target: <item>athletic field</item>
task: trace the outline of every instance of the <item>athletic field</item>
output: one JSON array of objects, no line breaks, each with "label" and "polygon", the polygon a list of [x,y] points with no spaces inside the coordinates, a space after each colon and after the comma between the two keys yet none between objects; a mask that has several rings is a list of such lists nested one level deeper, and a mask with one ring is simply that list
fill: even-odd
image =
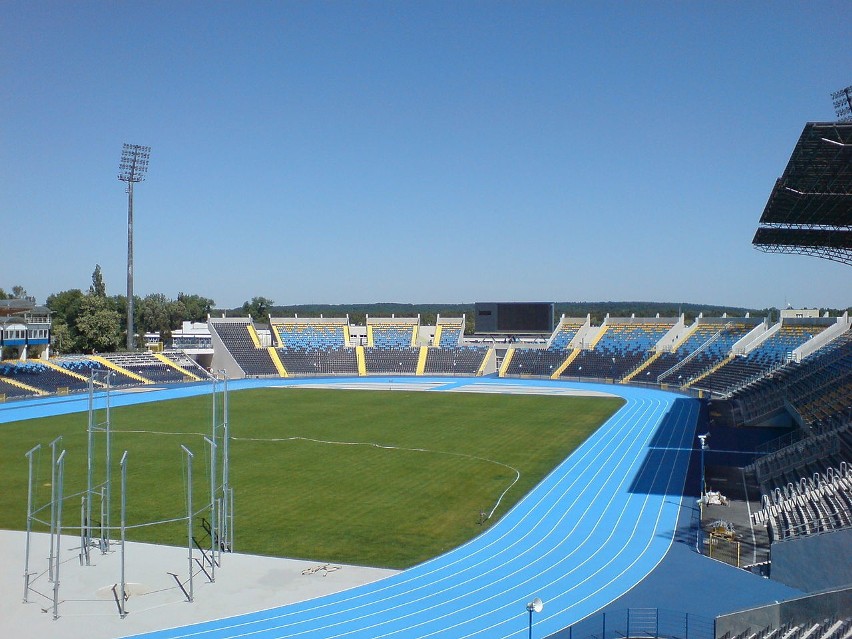
[{"label": "athletic field", "polygon": [[[229,394],[231,483],[235,490],[235,549],[241,552],[395,568],[412,566],[454,548],[487,529],[575,449],[625,402],[620,398],[311,389],[293,387],[233,391]],[[184,445],[193,451],[193,496],[196,512],[209,500],[210,449],[202,437],[211,435],[213,404],[210,394],[116,408],[111,411],[113,476],[112,525],[119,525],[119,458],[128,450],[128,526],[179,518],[185,515],[185,457],[179,446]],[[80,495],[85,489],[87,412],[74,413],[0,425],[0,528],[23,529],[26,523],[27,463],[24,454],[39,442],[43,447],[34,457],[34,506],[46,505],[50,497],[50,441],[62,435],[58,450],[66,449],[63,526],[80,526]],[[174,522],[130,529],[128,539],[178,545],[186,544],[186,522]],[[104,435],[96,436],[97,477],[103,477]],[[43,509],[37,518],[49,522],[49,510]],[[199,516],[195,534],[205,537]],[[216,410],[221,418],[221,398]]]}]

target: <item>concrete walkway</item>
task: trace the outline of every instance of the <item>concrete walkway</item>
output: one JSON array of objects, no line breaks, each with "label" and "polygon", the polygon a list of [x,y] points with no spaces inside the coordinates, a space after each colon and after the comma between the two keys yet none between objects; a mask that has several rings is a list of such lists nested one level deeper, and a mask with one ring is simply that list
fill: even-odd
[{"label": "concrete walkway", "polygon": [[79,559],[79,538],[63,537],[60,571],[58,619],[53,618],[53,584],[48,581],[49,535],[32,534],[30,558],[31,588],[27,603],[23,603],[25,532],[0,531],[0,555],[3,567],[0,571],[0,636],[24,639],[69,639],[83,637],[90,639],[111,639],[271,608],[334,593],[394,575],[399,571],[317,562],[264,557],[234,553],[224,555],[213,584],[196,568],[193,603],[189,603],[170,572],[176,573],[184,583],[189,575],[187,549],[128,542],[125,554],[125,579],[129,596],[126,605],[128,613],[124,620],[120,617],[112,587],[121,581],[121,548],[115,544],[106,555],[95,549],[90,556],[91,566],[81,566]]}]

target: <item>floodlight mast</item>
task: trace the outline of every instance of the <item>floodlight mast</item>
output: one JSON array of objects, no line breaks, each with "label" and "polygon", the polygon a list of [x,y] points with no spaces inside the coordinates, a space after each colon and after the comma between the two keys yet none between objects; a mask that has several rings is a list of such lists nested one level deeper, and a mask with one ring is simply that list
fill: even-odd
[{"label": "floodlight mast", "polygon": [[852,84],[843,89],[836,91],[831,94],[838,122],[848,122],[852,121]]},{"label": "floodlight mast", "polygon": [[134,330],[133,269],[133,184],[144,180],[147,172],[151,148],[147,146],[143,146],[124,143],[122,153],[120,165],[119,180],[127,183],[128,203],[128,249],[127,272],[127,350],[135,350]]}]

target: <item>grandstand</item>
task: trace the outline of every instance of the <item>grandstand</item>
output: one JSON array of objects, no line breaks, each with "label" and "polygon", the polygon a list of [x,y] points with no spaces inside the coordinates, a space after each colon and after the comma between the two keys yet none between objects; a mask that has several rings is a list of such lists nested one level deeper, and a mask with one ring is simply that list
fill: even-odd
[{"label": "grandstand", "polygon": [[651,357],[659,342],[673,330],[678,321],[674,319],[648,318],[612,318],[607,316],[598,332],[591,335],[586,349],[581,347],[579,352],[559,375],[564,378],[583,378],[621,380]]},{"label": "grandstand", "polygon": [[824,123],[808,122],[805,126],[782,176],[776,181],[762,215],[752,243],[757,249],[772,253],[789,253],[815,256],[852,265],[852,217],[850,203],[850,187],[852,180],[852,127],[849,123]]}]

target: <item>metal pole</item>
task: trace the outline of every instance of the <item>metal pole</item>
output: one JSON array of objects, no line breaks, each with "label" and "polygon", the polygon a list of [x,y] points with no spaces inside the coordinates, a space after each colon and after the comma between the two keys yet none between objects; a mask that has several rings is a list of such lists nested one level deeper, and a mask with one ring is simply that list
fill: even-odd
[{"label": "metal pole", "polygon": [[217,446],[215,442],[204,436],[205,441],[210,445],[210,458],[211,462],[210,479],[210,502],[209,506],[210,514],[210,520],[209,524],[211,539],[211,572],[210,581],[215,582],[216,550],[216,521],[215,474],[215,463]]},{"label": "metal pole", "polygon": [[229,407],[228,382],[227,371],[222,370],[223,382],[223,466],[222,475],[223,505],[222,528],[223,538],[230,551],[229,541],[230,537],[229,522],[230,524],[228,495],[230,491],[229,486],[229,442],[230,438],[229,427]]},{"label": "metal pole", "polygon": [[133,187],[134,183],[143,181],[147,171],[151,147],[124,143],[119,168],[118,179],[127,183],[128,205],[128,251],[127,274],[127,350],[135,350],[133,275]]},{"label": "metal pole", "polygon": [[533,614],[533,610],[530,606],[529,611],[529,633],[528,635],[529,639],[532,639],[532,632]]},{"label": "metal pole", "polygon": [[39,443],[24,455],[28,458],[28,492],[27,507],[26,530],[25,553],[24,585],[23,600],[24,604],[28,601],[29,581],[30,574],[29,569],[30,542],[31,538],[32,503],[33,461],[33,453],[41,448]]},{"label": "metal pole", "polygon": [[181,445],[182,450],[187,454],[187,482],[186,495],[187,517],[187,539],[188,561],[189,585],[189,601],[193,602],[193,584],[192,531],[192,517],[193,513],[192,508],[192,495],[193,491],[192,480],[192,470],[193,454],[186,446]]},{"label": "metal pole", "polygon": [[86,506],[87,498],[85,494],[81,496],[80,521],[80,561],[81,567],[86,562],[87,566],[89,561],[89,549],[86,540],[85,532],[86,512]]},{"label": "metal pole", "polygon": [[224,512],[225,509],[223,497],[217,497],[217,522],[218,526],[217,545],[219,552],[219,565],[221,568],[222,562],[223,539],[225,539],[223,530]]},{"label": "metal pole", "polygon": [[57,495],[58,501],[57,505],[56,544],[53,596],[53,618],[58,619],[58,601],[60,581],[60,570],[61,528],[62,506],[64,495],[64,459],[66,452],[64,449],[57,460],[58,470],[58,486]]},{"label": "metal pole", "polygon": [[104,425],[106,436],[106,468],[105,483],[106,501],[105,514],[102,525],[102,531],[106,531],[106,535],[102,536],[104,542],[103,547],[105,552],[109,550],[110,540],[111,508],[111,424],[110,397],[112,372],[106,373],[106,394],[105,398],[106,408],[106,420]]},{"label": "metal pole", "polygon": [[51,515],[50,538],[50,551],[49,562],[48,581],[53,582],[53,546],[55,531],[54,521],[55,513],[55,501],[56,497],[55,490],[56,479],[55,475],[56,453],[56,444],[62,440],[62,436],[58,436],[49,444],[51,448]]},{"label": "metal pole", "polygon": [[105,502],[104,497],[105,489],[106,488],[102,487],[100,493],[100,507],[101,513],[100,517],[101,521],[100,526],[100,546],[103,555],[108,551],[105,545],[105,537],[108,537],[108,532],[105,534],[104,524],[105,520]]},{"label": "metal pole", "polygon": [[[87,435],[87,486],[86,493],[87,497],[86,514],[86,545],[90,546],[92,535],[92,516],[93,478],[93,470],[95,414],[94,399],[94,381],[95,373],[91,370],[89,378],[89,409]],[[86,551],[86,566],[90,565],[89,553]]]},{"label": "metal pole", "polygon": [[229,508],[229,514],[230,518],[229,531],[230,536],[229,543],[229,548],[230,552],[234,552],[234,492],[233,488],[229,488],[229,497],[230,501]]},{"label": "metal pole", "polygon": [[[216,475],[216,460],[217,448],[211,451],[211,519],[210,523],[211,533],[211,550],[212,558],[215,564],[216,558],[216,554],[215,550],[216,544],[216,525],[217,520],[215,515],[216,489],[215,485]],[[211,437],[215,447],[217,440],[217,393],[218,379],[214,372],[213,381],[212,406],[212,420]]]},{"label": "metal pole", "polygon": [[700,479],[699,512],[698,530],[696,540],[696,548],[697,552],[702,553],[703,547],[703,530],[702,526],[705,484],[704,456],[704,452],[706,448],[706,440],[710,433],[702,435],[697,435],[700,442]]},{"label": "metal pole", "polygon": [[120,523],[121,531],[121,592],[120,615],[122,619],[128,614],[125,608],[126,596],[125,563],[126,533],[126,482],[127,460],[128,451],[125,451],[120,461],[121,471],[121,519]]},{"label": "metal pole", "polygon": [[134,310],[133,287],[133,184],[133,180],[127,181],[128,205],[128,246],[127,269],[127,334],[126,345],[128,350],[131,351],[135,349],[134,331]]}]

